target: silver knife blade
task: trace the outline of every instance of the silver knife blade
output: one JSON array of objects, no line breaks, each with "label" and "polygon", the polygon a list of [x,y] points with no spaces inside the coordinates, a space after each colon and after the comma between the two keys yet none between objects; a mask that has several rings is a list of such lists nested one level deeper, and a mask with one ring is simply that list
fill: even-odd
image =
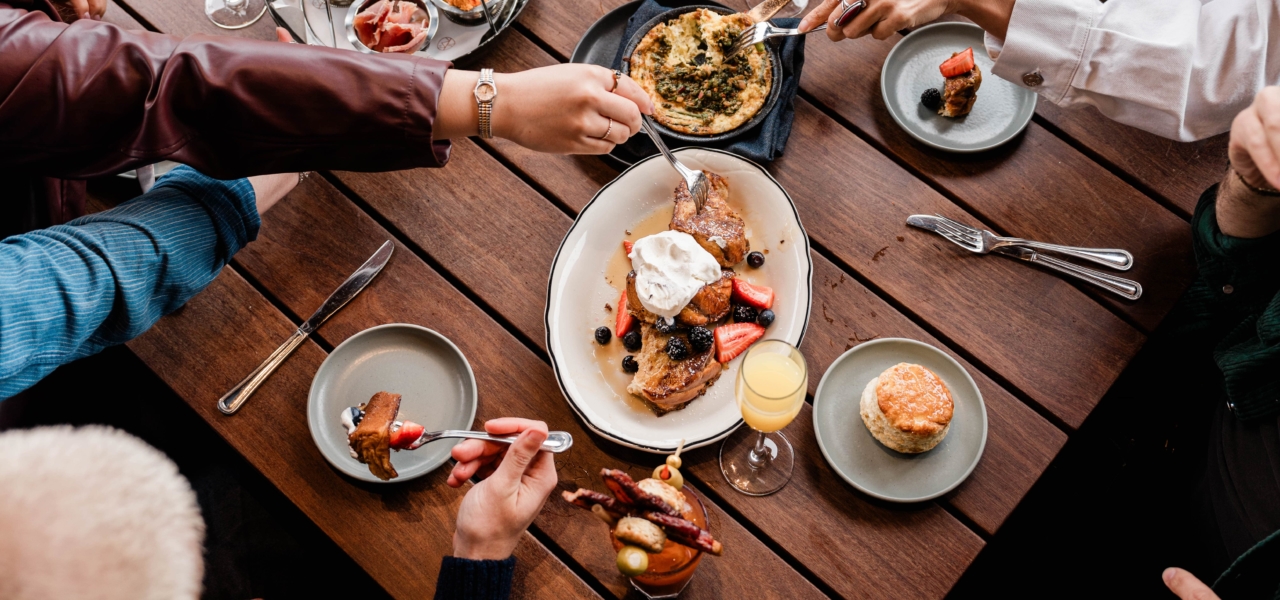
[{"label": "silver knife blade", "polygon": [[793,0],[764,0],[748,11],[747,15],[756,23],[766,22],[783,8],[787,6]]},{"label": "silver knife blade", "polygon": [[323,304],[300,328],[307,334],[315,331],[319,326],[361,292],[383,268],[391,257],[394,250],[394,243],[389,239],[360,267],[329,296]]},{"label": "silver knife blade", "polygon": [[937,233],[938,233],[938,224],[939,220],[937,217],[929,215],[910,215],[906,222],[909,225]]}]

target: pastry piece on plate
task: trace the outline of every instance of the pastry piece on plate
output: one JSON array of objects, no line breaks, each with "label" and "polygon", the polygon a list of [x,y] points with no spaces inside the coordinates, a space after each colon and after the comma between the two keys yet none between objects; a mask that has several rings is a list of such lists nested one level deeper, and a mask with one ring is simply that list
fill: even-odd
[{"label": "pastry piece on plate", "polygon": [[[688,327],[705,327],[712,323],[719,322],[727,317],[731,308],[731,299],[733,288],[734,271],[730,269],[723,269],[721,279],[713,283],[705,285],[701,288],[675,318],[677,324]],[[636,274],[633,270],[628,274],[626,291],[627,297],[626,308],[632,315],[644,323],[655,324],[659,317],[645,308],[638,297],[635,284]]]},{"label": "pastry piece on plate", "polygon": [[940,115],[953,118],[969,114],[976,101],[976,94],[982,82],[982,73],[974,60],[972,47],[964,51],[955,53],[940,66],[940,70],[946,78],[942,92],[942,104],[938,111]]},{"label": "pastry piece on plate", "polygon": [[635,358],[640,366],[626,391],[644,399],[656,414],[661,415],[683,408],[692,400],[705,393],[708,387],[719,377],[722,367],[715,357],[715,344],[700,353],[687,349],[687,356],[680,360],[674,360],[666,350],[669,341],[673,338],[684,340],[683,336],[662,333],[653,325],[644,322],[641,326],[643,346]]},{"label": "pastry piece on plate", "polygon": [[707,199],[699,212],[686,184],[682,181],[675,190],[675,204],[669,229],[688,233],[724,267],[732,267],[745,259],[750,250],[749,243],[746,237],[744,220],[729,206],[729,182],[718,174],[703,170],[711,184]]},{"label": "pastry piece on plate", "polygon": [[355,429],[347,438],[351,449],[359,461],[368,465],[372,474],[383,480],[390,480],[399,477],[390,460],[392,425],[398,413],[401,399],[400,395],[382,391],[374,395],[362,408],[364,415]]},{"label": "pastry piece on plate", "polygon": [[930,370],[917,364],[900,363],[887,369],[868,383],[861,396],[860,411],[863,422],[874,437],[888,448],[899,452],[912,454],[925,452],[934,448],[947,436],[955,405],[946,384]]}]

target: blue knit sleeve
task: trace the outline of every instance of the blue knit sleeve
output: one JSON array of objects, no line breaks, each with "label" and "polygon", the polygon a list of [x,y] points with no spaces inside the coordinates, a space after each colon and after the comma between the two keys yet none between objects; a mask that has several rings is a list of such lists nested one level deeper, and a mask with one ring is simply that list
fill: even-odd
[{"label": "blue knit sleeve", "polygon": [[502,561],[492,560],[468,560],[447,556],[443,559],[435,595],[435,600],[506,600],[510,597],[515,565],[515,557],[510,557]]},{"label": "blue knit sleeve", "polygon": [[217,181],[184,166],[168,174],[150,192],[114,208],[61,225],[0,240],[0,398],[7,398],[27,388],[60,365],[132,339],[206,287],[239,249],[257,237],[260,222],[253,190],[248,180]]}]

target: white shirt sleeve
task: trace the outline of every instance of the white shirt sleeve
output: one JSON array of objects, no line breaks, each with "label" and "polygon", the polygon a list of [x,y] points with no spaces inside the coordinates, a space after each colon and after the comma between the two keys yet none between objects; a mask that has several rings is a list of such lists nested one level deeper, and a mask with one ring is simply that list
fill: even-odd
[{"label": "white shirt sleeve", "polygon": [[1280,8],[1275,0],[1082,0],[1016,0],[1005,40],[986,35],[986,49],[995,61],[994,74],[1032,90],[1059,106],[1091,105],[1113,120],[1169,138],[1191,141],[1228,131],[1235,116],[1249,105],[1263,86],[1280,84]]}]

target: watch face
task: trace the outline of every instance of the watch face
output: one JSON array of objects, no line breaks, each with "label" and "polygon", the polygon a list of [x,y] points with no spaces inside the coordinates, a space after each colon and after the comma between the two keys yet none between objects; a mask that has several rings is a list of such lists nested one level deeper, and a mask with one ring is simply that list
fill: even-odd
[{"label": "watch face", "polygon": [[477,85],[475,92],[476,97],[479,101],[486,102],[493,100],[496,96],[496,89],[493,84],[486,82],[482,82]]}]

